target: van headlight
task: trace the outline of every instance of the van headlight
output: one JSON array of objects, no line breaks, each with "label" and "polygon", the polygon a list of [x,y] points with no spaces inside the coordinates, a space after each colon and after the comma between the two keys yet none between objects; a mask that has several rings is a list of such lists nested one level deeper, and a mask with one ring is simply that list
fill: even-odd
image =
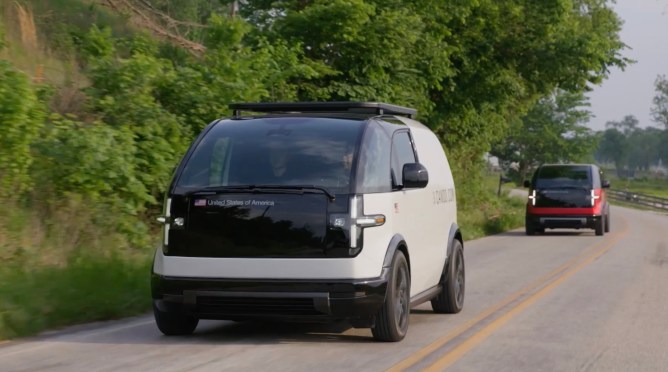
[{"label": "van headlight", "polygon": [[364,215],[363,210],[363,196],[352,196],[350,204],[349,214],[331,214],[329,222],[330,228],[340,229],[346,232],[349,237],[349,256],[355,256],[361,251],[363,243],[363,229],[384,225],[386,218],[383,214]]}]

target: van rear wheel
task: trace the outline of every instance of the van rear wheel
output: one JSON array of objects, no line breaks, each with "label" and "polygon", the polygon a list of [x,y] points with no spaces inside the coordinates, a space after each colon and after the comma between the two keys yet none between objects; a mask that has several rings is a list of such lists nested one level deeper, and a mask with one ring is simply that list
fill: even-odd
[{"label": "van rear wheel", "polygon": [[527,217],[525,220],[525,231],[526,235],[530,236],[534,235],[538,232],[535,226],[532,221],[530,221]]},{"label": "van rear wheel", "polygon": [[458,313],[462,310],[465,296],[465,268],[462,244],[458,239],[453,242],[453,249],[446,268],[445,269],[444,278],[441,291],[438,296],[431,300],[433,310],[437,313],[449,313],[451,314]]},{"label": "van rear wheel", "polygon": [[606,215],[605,220],[605,227],[604,231],[607,233],[610,232],[610,213],[609,211]]},{"label": "van rear wheel", "polygon": [[605,221],[605,216],[601,216],[601,217],[595,224],[595,234],[598,236],[600,236],[604,235]]},{"label": "van rear wheel", "polygon": [[388,283],[385,301],[376,316],[375,326],[371,329],[375,340],[379,341],[394,342],[402,340],[405,336],[407,332],[410,312],[410,276],[407,262],[403,252],[397,250],[392,261],[391,271]]}]

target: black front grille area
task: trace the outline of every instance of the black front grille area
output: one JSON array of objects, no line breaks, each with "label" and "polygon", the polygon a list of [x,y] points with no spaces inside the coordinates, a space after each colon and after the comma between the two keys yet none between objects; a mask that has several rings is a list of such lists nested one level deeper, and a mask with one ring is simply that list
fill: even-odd
[{"label": "black front grille area", "polygon": [[196,302],[196,312],[202,314],[238,315],[241,316],[256,315],[277,316],[293,316],[316,315],[323,315],[323,313],[317,310],[314,305],[314,300],[310,298],[270,298],[236,297],[198,296]]}]

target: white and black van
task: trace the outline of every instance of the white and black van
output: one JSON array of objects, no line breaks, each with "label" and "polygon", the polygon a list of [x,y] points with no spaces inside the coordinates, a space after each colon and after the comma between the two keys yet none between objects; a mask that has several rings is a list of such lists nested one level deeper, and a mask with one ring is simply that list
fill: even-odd
[{"label": "white and black van", "polygon": [[195,330],[199,319],[314,321],[348,320],[354,327],[370,327],[376,340],[399,341],[407,334],[410,307],[430,300],[435,312],[456,314],[463,308],[465,275],[462,237],[456,222],[455,187],[448,162],[440,141],[427,127],[412,119],[416,110],[388,104],[361,102],[330,102],[326,103],[251,103],[230,105],[235,115],[209,124],[196,139],[177,168],[165,201],[163,245],[155,254],[152,275],[152,293],[156,325],[166,335],[190,334]]}]

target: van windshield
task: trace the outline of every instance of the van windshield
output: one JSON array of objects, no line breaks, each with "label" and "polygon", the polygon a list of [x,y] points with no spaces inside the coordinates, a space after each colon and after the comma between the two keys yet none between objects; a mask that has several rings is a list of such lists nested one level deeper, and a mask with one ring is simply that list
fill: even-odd
[{"label": "van windshield", "polygon": [[544,166],[537,172],[534,187],[538,189],[557,188],[577,188],[592,189],[592,183],[590,173],[590,167],[586,166]]},{"label": "van windshield", "polygon": [[322,187],[337,193],[347,193],[350,189],[352,167],[356,159],[355,149],[362,132],[364,120],[314,117],[275,117],[238,120],[224,120],[213,127],[199,144],[187,162],[176,184],[180,190],[187,191],[219,186],[308,185]]}]

